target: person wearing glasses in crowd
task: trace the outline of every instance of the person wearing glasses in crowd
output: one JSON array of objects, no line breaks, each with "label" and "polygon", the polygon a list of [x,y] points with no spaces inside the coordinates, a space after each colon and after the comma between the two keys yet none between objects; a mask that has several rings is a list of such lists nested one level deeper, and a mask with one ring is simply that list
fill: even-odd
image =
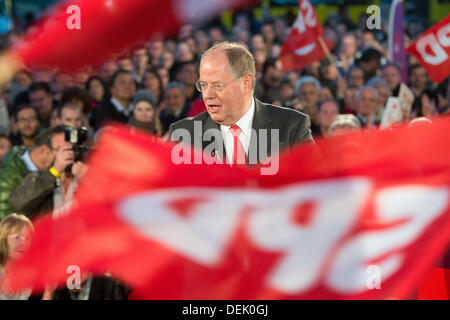
[{"label": "person wearing glasses in crowd", "polygon": [[[196,84],[197,88],[202,94],[206,107],[206,111],[193,118],[184,119],[171,125],[169,137],[173,141],[180,141],[182,129],[186,129],[192,138],[190,144],[198,145],[205,149],[210,143],[210,138],[203,137],[206,131],[210,129],[216,129],[218,141],[214,141],[215,150],[211,154],[215,153],[222,163],[237,164],[255,164],[261,161],[260,154],[265,154],[257,151],[256,156],[249,159],[250,150],[256,150],[261,132],[267,135],[267,139],[271,139],[271,130],[278,129],[279,150],[288,149],[293,145],[312,140],[309,117],[305,114],[296,110],[279,107],[262,103],[254,97],[255,77],[255,60],[249,51],[241,45],[233,42],[222,42],[213,46],[203,54],[200,65],[200,75],[199,80]],[[202,136],[194,135],[194,126],[196,122],[202,126]],[[256,131],[256,135],[252,135],[252,128]],[[264,150],[268,156],[271,150]],[[268,148],[272,143],[267,143]]]}]

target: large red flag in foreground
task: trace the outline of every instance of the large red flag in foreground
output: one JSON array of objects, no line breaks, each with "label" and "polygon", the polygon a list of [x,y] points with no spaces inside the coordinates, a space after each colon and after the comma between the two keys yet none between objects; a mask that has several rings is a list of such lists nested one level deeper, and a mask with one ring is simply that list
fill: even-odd
[{"label": "large red flag in foreground", "polygon": [[420,63],[427,71],[432,80],[437,83],[441,82],[450,75],[450,15],[450,13],[448,16],[428,30],[408,47],[407,52],[414,55]]},{"label": "large red flag in foreground", "polygon": [[172,162],[171,146],[161,144],[144,135],[134,134],[122,126],[104,133],[99,142],[99,147],[92,156],[90,168],[77,196],[78,205],[72,212],[55,220],[45,219],[37,223],[35,236],[29,251],[10,267],[13,288],[34,287],[41,290],[45,284],[66,283],[68,266],[77,265],[83,270],[98,273],[109,272],[134,287],[136,297],[158,299],[400,299],[407,297],[438,258],[442,255],[449,241],[450,217],[450,118],[436,120],[434,124],[331,138],[312,145],[304,145],[281,157],[278,174],[263,176],[259,167],[250,170],[217,165],[177,165]]},{"label": "large red flag in foreground", "polygon": [[[314,8],[308,0],[299,0],[299,10],[297,18],[287,39],[284,44],[280,54],[280,60],[285,72],[293,70],[301,69],[305,66],[313,62],[318,61],[325,57],[326,54],[321,45],[318,38],[323,36],[323,29],[316,15]],[[334,44],[326,39],[322,38],[330,51],[333,48]]]},{"label": "large red flag in foreground", "polygon": [[72,0],[66,1],[54,8],[52,12],[30,31],[13,51],[18,60],[33,68],[39,67],[46,68],[55,67],[65,71],[72,71],[89,66],[95,66],[120,53],[141,41],[147,41],[156,33],[169,34],[185,23],[197,23],[205,19],[211,18],[227,9],[236,8],[242,5],[254,2],[254,0],[168,0],[164,1],[156,0]]}]

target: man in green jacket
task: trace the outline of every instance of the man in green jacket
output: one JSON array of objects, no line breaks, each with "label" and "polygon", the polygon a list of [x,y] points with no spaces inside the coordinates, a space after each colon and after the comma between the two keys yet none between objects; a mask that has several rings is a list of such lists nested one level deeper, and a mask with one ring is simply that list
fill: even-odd
[{"label": "man in green jacket", "polygon": [[28,149],[23,146],[15,146],[7,153],[2,162],[2,166],[0,172],[0,219],[13,212],[9,202],[10,195],[21,183],[24,178],[31,172],[38,172],[49,171],[57,174],[58,171],[52,167],[57,151],[67,143],[64,140],[64,126],[60,125],[50,129],[48,129],[39,134],[35,141],[35,145]]}]

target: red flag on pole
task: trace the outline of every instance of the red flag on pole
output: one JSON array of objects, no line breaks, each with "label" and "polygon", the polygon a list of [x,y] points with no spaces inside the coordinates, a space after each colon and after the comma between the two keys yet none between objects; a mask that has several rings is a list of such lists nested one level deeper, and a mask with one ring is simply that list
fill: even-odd
[{"label": "red flag on pole", "polygon": [[81,0],[77,1],[66,1],[59,5],[45,18],[28,32],[22,41],[12,50],[14,55],[29,67],[34,68],[51,68],[55,67],[65,71],[73,71],[88,66],[95,66],[122,53],[126,49],[142,41],[148,41],[152,35],[158,33],[169,34],[185,23],[195,23],[210,18],[226,9],[236,8],[245,4],[251,3],[255,0],[169,0],[165,1],[155,0]]},{"label": "red flag on pole", "polygon": [[[323,34],[323,29],[316,15],[314,8],[308,0],[299,0],[299,10],[297,18],[287,39],[284,44],[280,54],[280,60],[285,72],[302,68],[310,63],[321,60],[326,54],[321,46],[319,39]],[[334,44],[325,38],[324,41],[329,50],[333,49]]]},{"label": "red flag on pole", "polygon": [[[78,206],[66,215],[54,220],[46,219],[36,224],[35,237],[28,252],[9,267],[12,287],[19,289],[33,287],[40,290],[47,284],[66,283],[68,267],[75,265],[86,271],[100,273],[108,271],[134,288],[136,297],[154,299],[402,299],[408,296],[447,246],[450,227],[450,151],[448,147],[450,118],[437,120],[429,126],[408,127],[387,131],[367,132],[320,141],[315,145],[305,145],[279,158],[279,171],[274,175],[261,175],[261,168],[246,169],[217,165],[176,164],[172,147],[158,143],[140,133],[130,133],[128,129],[120,128],[105,132],[91,159],[90,168],[77,196]],[[428,150],[441,150],[433,154]]]},{"label": "red flag on pole", "polygon": [[450,72],[450,13],[448,16],[428,30],[408,47],[407,52],[415,56],[423,67],[426,69],[430,77],[435,83],[439,83],[449,76]]}]

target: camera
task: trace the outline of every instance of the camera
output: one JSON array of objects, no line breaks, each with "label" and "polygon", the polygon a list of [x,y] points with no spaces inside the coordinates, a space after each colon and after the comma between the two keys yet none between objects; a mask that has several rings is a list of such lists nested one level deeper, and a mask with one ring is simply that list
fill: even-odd
[{"label": "camera", "polygon": [[[76,127],[67,127],[64,129],[65,141],[71,143],[75,158],[74,157],[74,162],[83,161],[86,157],[89,150],[87,143],[88,138],[87,129],[84,127],[74,128]],[[71,171],[72,164],[66,167],[66,171]]]}]

